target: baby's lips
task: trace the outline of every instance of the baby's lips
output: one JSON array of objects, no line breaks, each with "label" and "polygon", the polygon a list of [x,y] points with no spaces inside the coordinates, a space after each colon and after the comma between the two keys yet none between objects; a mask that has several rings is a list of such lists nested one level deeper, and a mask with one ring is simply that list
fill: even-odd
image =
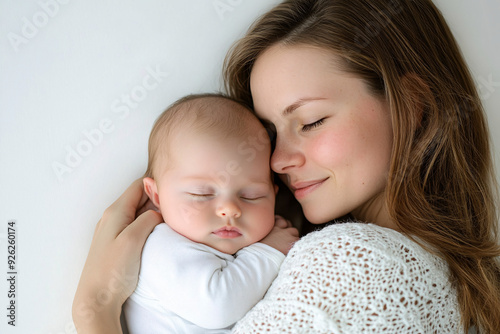
[{"label": "baby's lips", "polygon": [[238,228],[229,226],[224,226],[226,227],[223,227],[213,232],[215,234],[222,232],[227,231],[235,232],[241,234],[241,233]]},{"label": "baby's lips", "polygon": [[242,235],[240,231],[237,228],[233,227],[226,227],[228,226],[221,228],[212,233],[221,238],[229,239],[236,238]]}]

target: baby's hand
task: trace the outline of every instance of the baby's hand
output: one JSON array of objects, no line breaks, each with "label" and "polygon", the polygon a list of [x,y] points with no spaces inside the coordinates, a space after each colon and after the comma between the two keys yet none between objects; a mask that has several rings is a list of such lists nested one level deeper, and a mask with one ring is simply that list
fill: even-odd
[{"label": "baby's hand", "polygon": [[299,240],[299,234],[297,229],[293,227],[290,222],[286,220],[283,217],[276,215],[275,225],[269,234],[263,239],[260,242],[268,245],[280,251],[284,254],[287,255],[289,251],[295,242]]}]

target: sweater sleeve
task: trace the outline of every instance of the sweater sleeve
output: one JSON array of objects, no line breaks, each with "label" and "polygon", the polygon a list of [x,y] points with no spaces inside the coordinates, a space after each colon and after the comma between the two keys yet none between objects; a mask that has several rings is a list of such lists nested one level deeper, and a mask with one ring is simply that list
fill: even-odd
[{"label": "sweater sleeve", "polygon": [[211,329],[228,327],[244,316],[264,295],[271,283],[278,273],[279,267],[284,258],[282,253],[266,245],[258,243],[240,250],[234,257],[217,251],[207,246],[193,242],[177,234],[165,225],[151,235],[147,242],[143,252],[140,281],[142,287],[146,286],[151,295],[165,308],[200,327]]},{"label": "sweater sleeve", "polygon": [[264,299],[255,306],[233,329],[233,333],[292,333],[299,328],[306,332],[339,334],[344,333],[456,333],[460,322],[455,293],[449,281],[446,266],[407,238],[394,231],[362,224],[351,224],[343,226],[332,226],[304,238],[295,244],[281,268],[279,274]]}]

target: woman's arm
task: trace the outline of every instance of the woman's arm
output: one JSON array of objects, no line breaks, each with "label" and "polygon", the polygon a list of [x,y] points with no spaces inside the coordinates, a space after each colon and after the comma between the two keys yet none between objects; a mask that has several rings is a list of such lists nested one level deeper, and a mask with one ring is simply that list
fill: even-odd
[{"label": "woman's arm", "polygon": [[161,215],[153,210],[147,210],[136,218],[136,213],[146,206],[148,198],[144,192],[141,178],[134,182],[104,213],[101,219],[96,226],[92,242],[74,299],[72,309],[73,319],[78,333],[94,333],[121,334],[120,315],[122,305],[135,288],[137,284],[142,249],[147,238],[155,226],[162,221]]}]

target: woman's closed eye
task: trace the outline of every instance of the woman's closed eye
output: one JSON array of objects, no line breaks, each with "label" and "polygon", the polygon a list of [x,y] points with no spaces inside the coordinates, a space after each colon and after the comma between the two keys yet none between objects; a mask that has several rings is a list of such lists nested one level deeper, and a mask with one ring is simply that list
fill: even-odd
[{"label": "woman's closed eye", "polygon": [[313,122],[308,124],[304,124],[301,129],[302,132],[306,132],[316,128],[323,124],[324,120],[325,122],[326,117],[325,117]]}]

